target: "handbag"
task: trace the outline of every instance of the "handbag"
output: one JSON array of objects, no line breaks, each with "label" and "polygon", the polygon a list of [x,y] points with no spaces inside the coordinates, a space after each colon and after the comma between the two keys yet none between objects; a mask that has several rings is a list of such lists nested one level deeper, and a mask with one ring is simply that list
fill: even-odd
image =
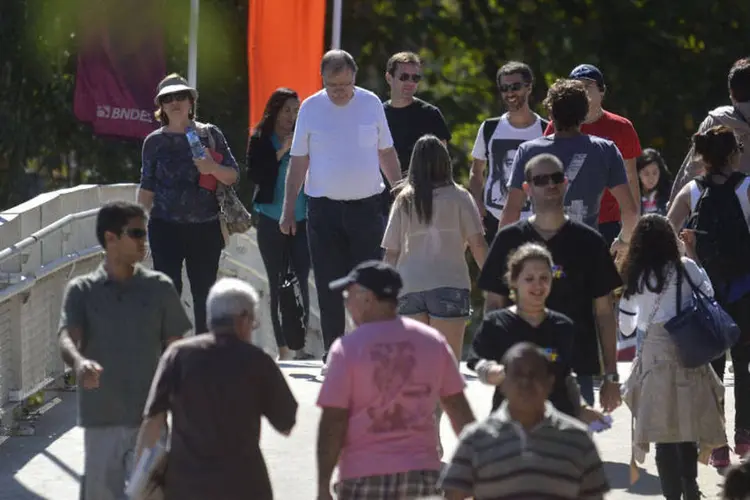
[{"label": "handbag", "polygon": [[[251,215],[239,198],[233,186],[228,186],[218,181],[215,193],[219,207],[219,216],[223,236],[226,244],[228,243],[229,235],[247,232],[253,225],[253,220]],[[215,151],[216,147],[216,142],[208,124],[196,122],[196,130],[202,135],[206,136],[208,140],[210,149]]]},{"label": "handbag", "polygon": [[[705,365],[719,357],[729,349],[740,339],[740,329],[733,319],[714,299],[703,292],[700,287],[693,283],[683,266],[678,266],[676,302],[676,315],[663,325],[676,345],[678,356],[684,368],[697,368]],[[681,302],[681,291],[683,276],[687,279],[692,291],[692,304],[683,310]]]},{"label": "handbag", "polygon": [[278,292],[279,319],[284,337],[287,343],[287,347],[292,350],[300,350],[304,348],[307,328],[306,322],[307,314],[304,304],[301,285],[293,267],[291,256],[292,236],[285,236],[286,240],[283,253],[281,270],[278,282],[279,283]]}]

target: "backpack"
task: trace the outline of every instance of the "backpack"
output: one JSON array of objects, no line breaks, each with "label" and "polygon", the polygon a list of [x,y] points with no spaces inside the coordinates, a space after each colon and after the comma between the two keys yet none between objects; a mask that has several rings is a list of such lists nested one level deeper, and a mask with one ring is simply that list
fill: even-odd
[{"label": "backpack", "polygon": [[[485,157],[489,162],[489,153],[490,141],[502,117],[495,117],[485,120],[483,130],[483,136],[485,144]],[[549,121],[544,119],[540,117],[539,119],[543,135],[547,128]]]},{"label": "backpack", "polygon": [[733,172],[722,185],[714,183],[706,176],[695,178],[702,192],[688,221],[687,228],[696,231],[696,252],[701,264],[714,284],[727,288],[734,280],[750,273],[750,233],[740,201],[734,190],[748,177],[740,172]]}]

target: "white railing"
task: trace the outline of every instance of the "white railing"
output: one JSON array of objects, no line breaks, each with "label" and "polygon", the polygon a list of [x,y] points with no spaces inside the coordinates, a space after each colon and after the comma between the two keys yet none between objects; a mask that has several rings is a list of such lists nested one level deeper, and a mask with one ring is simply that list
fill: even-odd
[{"label": "white railing", "polygon": [[[119,184],[106,186],[86,185],[44,194],[0,214],[0,418],[8,414],[7,410],[64,374],[64,367],[57,350],[57,332],[61,302],[65,286],[72,277],[89,272],[101,264],[102,252],[95,235],[95,218],[99,205],[112,200],[135,200],[136,184]],[[254,334],[253,342],[271,354],[276,351],[269,315],[267,281],[255,238],[254,229],[246,234],[233,236],[222,255],[219,275],[243,278],[258,289],[262,296],[260,327]],[[317,298],[311,278],[311,326],[313,331],[318,330]],[[315,354],[323,352],[319,335],[311,334],[308,339],[308,349]],[[192,318],[189,282],[184,275],[183,303]]]}]

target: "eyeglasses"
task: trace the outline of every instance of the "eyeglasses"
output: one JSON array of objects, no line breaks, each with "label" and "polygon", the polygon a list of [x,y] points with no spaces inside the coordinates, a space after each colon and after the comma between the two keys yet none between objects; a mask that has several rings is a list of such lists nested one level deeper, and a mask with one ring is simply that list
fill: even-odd
[{"label": "eyeglasses", "polygon": [[515,82],[511,84],[503,84],[499,85],[499,88],[502,93],[506,93],[512,91],[518,91],[527,86],[527,84],[523,82]]},{"label": "eyeglasses", "polygon": [[549,174],[543,174],[532,176],[531,180],[533,185],[539,187],[543,187],[549,185],[550,183],[554,185],[560,184],[564,182],[565,177],[563,172],[557,172]]},{"label": "eyeglasses", "polygon": [[419,83],[422,78],[422,74],[417,74],[403,73],[397,78],[402,82],[406,82],[410,80],[414,83]]},{"label": "eyeglasses", "polygon": [[127,228],[122,232],[132,239],[145,239],[147,235],[147,230],[140,228]]},{"label": "eyeglasses", "polygon": [[189,93],[185,92],[177,92],[179,93],[167,94],[160,98],[160,102],[164,104],[168,104],[175,100],[181,102],[186,100],[190,97]]}]

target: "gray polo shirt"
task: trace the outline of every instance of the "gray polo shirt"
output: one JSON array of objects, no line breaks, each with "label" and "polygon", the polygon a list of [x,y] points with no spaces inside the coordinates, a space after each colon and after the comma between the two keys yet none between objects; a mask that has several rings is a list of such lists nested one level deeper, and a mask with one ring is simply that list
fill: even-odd
[{"label": "gray polo shirt", "polygon": [[111,280],[102,265],[92,273],[76,277],[68,284],[63,302],[59,330],[77,327],[82,331],[81,355],[99,363],[103,368],[98,389],[84,389],[79,385],[78,395],[79,411],[79,424],[83,427],[114,426],[139,426],[141,421],[143,410],[154,374],[168,338],[184,336],[192,327],[171,280],[162,273],[137,265],[133,277],[126,281]]},{"label": "gray polo shirt", "polygon": [[536,427],[528,431],[512,419],[504,402],[498,410],[485,420],[466,427],[459,438],[459,443],[450,463],[443,470],[440,482],[441,488],[466,492],[478,500],[528,499],[573,500],[602,500],[609,487],[600,457],[586,426],[582,423],[554,409],[551,404],[547,403],[545,417]]}]

